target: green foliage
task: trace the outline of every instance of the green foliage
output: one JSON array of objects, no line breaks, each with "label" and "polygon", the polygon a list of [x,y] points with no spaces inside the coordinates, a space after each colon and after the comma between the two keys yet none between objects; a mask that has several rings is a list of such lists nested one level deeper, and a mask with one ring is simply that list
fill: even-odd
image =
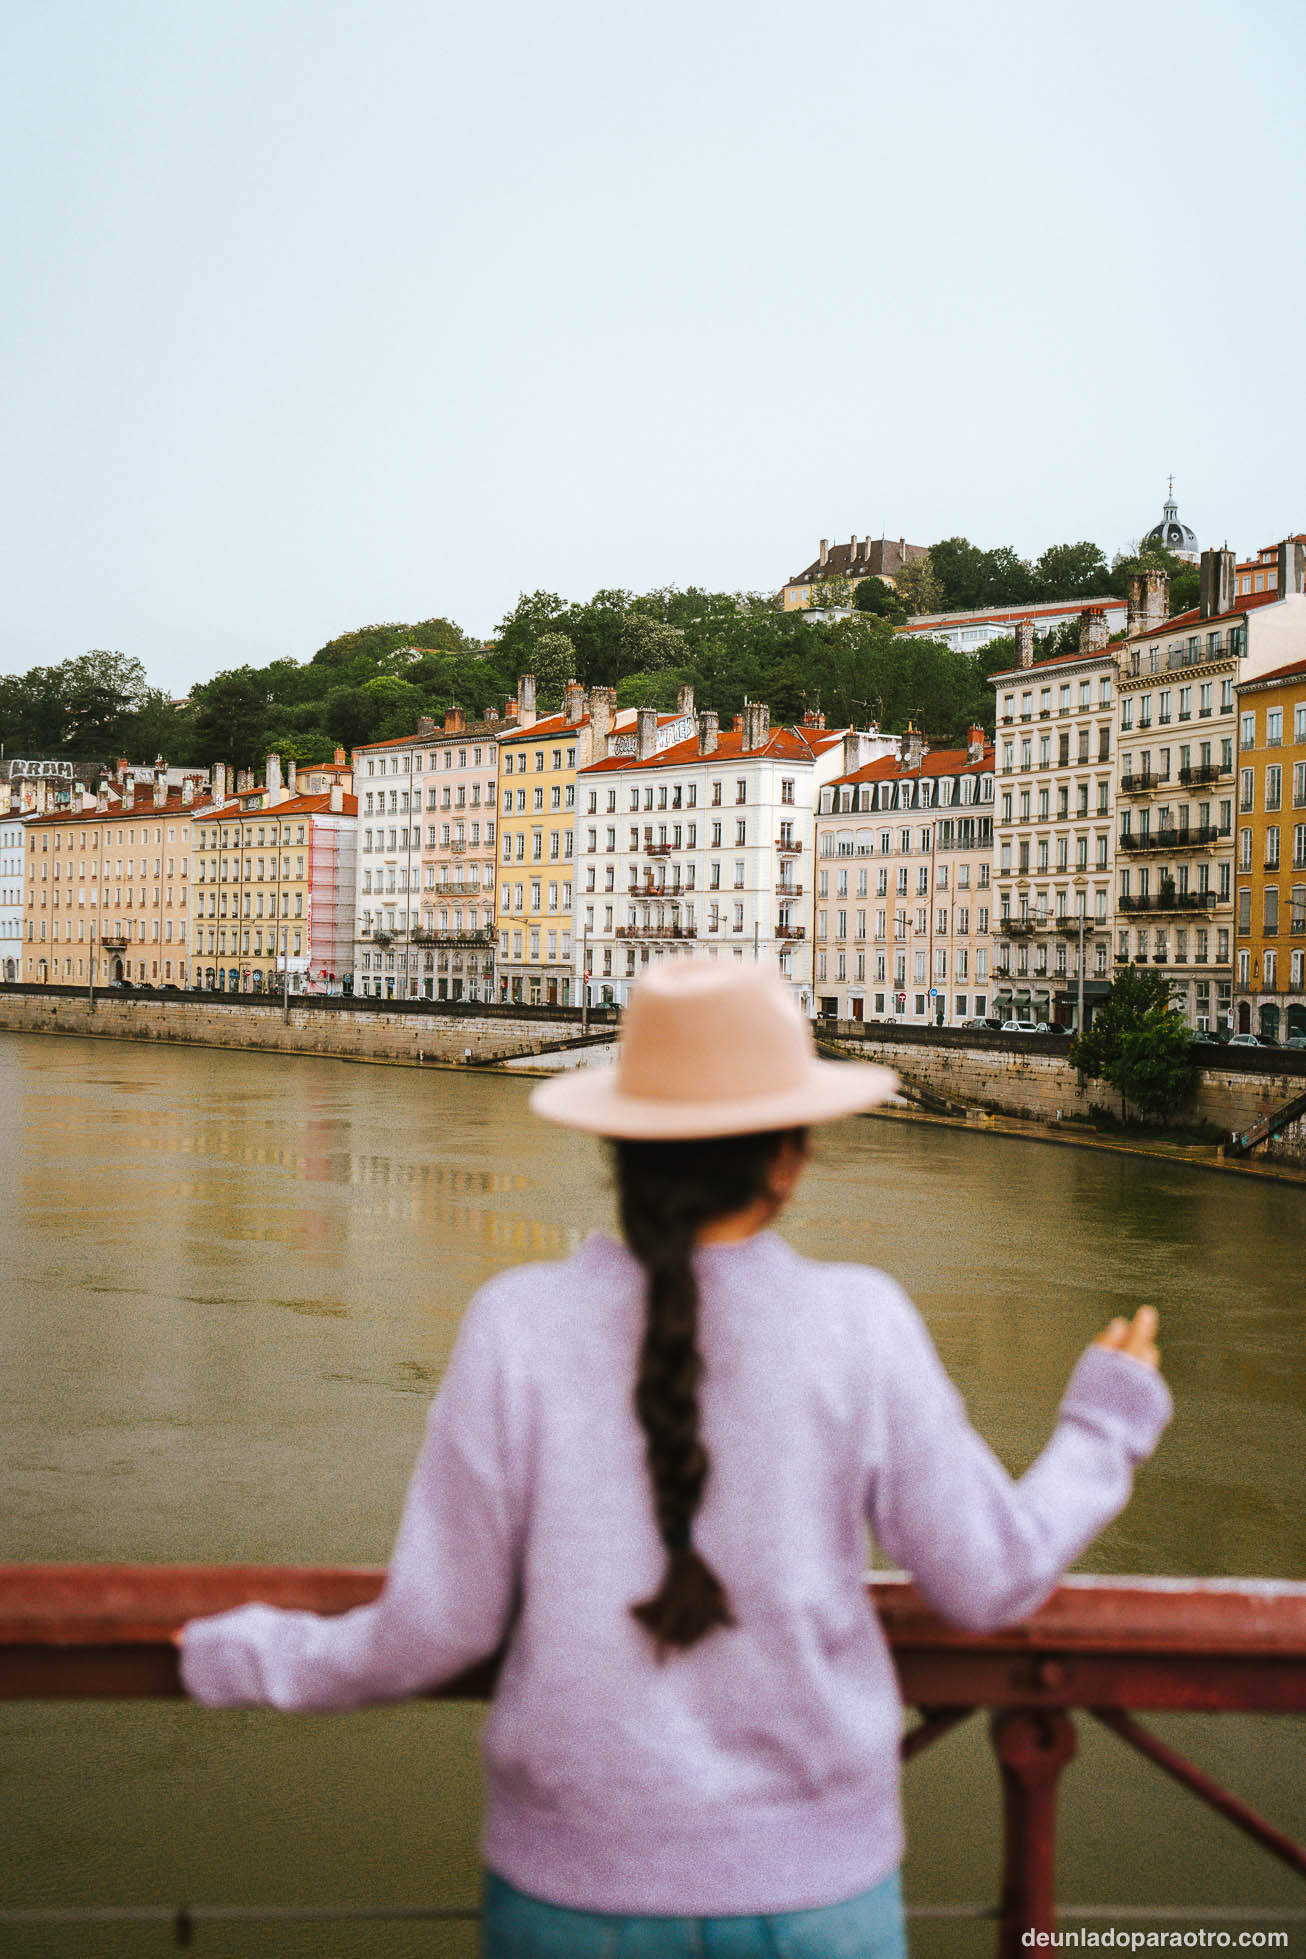
[{"label": "green foliage", "polygon": [[1154,546],[1146,550],[1118,554],[1111,562],[1110,589],[1113,594],[1122,598],[1127,596],[1129,578],[1146,569],[1162,569],[1169,575],[1169,603],[1171,616],[1197,606],[1200,594],[1200,568],[1181,559],[1162,547]]},{"label": "green foliage", "polygon": [[943,579],[936,572],[931,554],[927,552],[921,557],[904,564],[895,575],[895,588],[899,599],[908,615],[921,615],[943,610],[948,603]]},{"label": "green foliage", "polygon": [[899,623],[908,615],[901,593],[878,576],[870,576],[858,582],[853,590],[852,603],[856,610],[868,615],[888,618]]},{"label": "green foliage", "polygon": [[576,675],[576,653],[573,643],[566,633],[550,631],[539,636],[533,649],[531,670],[535,676],[537,707],[542,709],[546,703],[553,707],[560,707],[567,683]]},{"label": "green foliage", "polygon": [[808,605],[813,610],[840,610],[848,608],[853,602],[853,587],[846,577],[832,575],[812,583]]},{"label": "green foliage", "polygon": [[1189,1033],[1181,1014],[1170,1005],[1170,984],[1162,975],[1131,963],[1116,979],[1088,1028],[1073,1038],[1069,1053],[1070,1062],[1090,1078],[1104,1078],[1121,1097],[1122,1117],[1126,1117],[1130,1103],[1148,1120],[1160,1121],[1180,1108],[1191,1090],[1193,1075]]},{"label": "green foliage", "polygon": [[186,710],[178,710],[162,691],[150,688],[141,662],[118,652],[94,650],[49,667],[35,667],[25,674],[0,678],[0,741],[9,755],[60,756],[89,763],[112,761],[122,754],[151,762],[158,753],[173,761],[188,761],[191,737],[190,717]]},{"label": "green foliage", "polygon": [[1047,547],[1034,564],[1034,575],[1041,593],[1048,598],[1098,597],[1109,595],[1112,589],[1111,572],[1100,546],[1088,541]]}]

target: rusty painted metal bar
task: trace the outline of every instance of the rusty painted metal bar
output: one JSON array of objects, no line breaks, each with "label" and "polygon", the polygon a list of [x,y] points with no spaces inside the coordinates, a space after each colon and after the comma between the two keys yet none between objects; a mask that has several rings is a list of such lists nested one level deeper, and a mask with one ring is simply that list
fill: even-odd
[{"label": "rusty painted metal bar", "polygon": [[1092,1709],[1095,1718],[1157,1766],[1299,1874],[1306,1876],[1306,1847],[1301,1846],[1165,1742],[1124,1713],[1108,1709]]},{"label": "rusty painted metal bar", "polygon": [[[1068,1709],[1083,1707],[1291,1865],[1306,1872],[1306,1852],[1124,1714],[1126,1708],[1232,1712],[1306,1712],[1306,1584],[1248,1580],[1074,1579],[1061,1586],[1038,1612],[1016,1626],[978,1637],[944,1624],[903,1577],[876,1577],[867,1587],[894,1656],[904,1700],[922,1711],[921,1723],[903,1738],[904,1760],[924,1749],[977,1708],[990,1709],[1003,1789],[1005,1846],[999,1934],[1001,1959],[1016,1959],[1024,1935],[1055,1928],[1055,1824],[1059,1779],[1076,1752]],[[208,1567],[0,1565],[0,1699],[174,1697],[180,1694],[175,1637],[184,1621],[252,1600],[332,1614],[376,1598],[385,1576],[379,1569],[236,1566]],[[494,1688],[495,1660],[433,1690],[438,1698],[485,1698]]]},{"label": "rusty painted metal bar", "polygon": [[998,1949],[999,1959],[1018,1959],[1029,1947],[1029,1935],[1049,1934],[1056,1929],[1055,1860],[1057,1809],[1061,1775],[1077,1753],[1077,1738],[1073,1722],[1063,1710],[1008,1710],[993,1716],[991,1734],[1001,1774],[1004,1820],[1004,1850]]}]

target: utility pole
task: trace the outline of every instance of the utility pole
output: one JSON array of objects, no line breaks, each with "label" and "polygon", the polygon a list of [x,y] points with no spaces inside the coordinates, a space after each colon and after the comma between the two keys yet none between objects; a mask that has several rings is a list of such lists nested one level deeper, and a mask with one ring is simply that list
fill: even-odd
[{"label": "utility pole", "polygon": [[582,925],[582,947],[581,970],[582,998],[582,1038],[588,1035],[589,995],[588,937],[588,919]]},{"label": "utility pole", "polygon": [[1084,969],[1086,912],[1087,894],[1081,894],[1081,906],[1078,923],[1078,955],[1076,1032],[1081,1038],[1084,1032],[1084,1015],[1085,1009],[1084,998],[1085,986]]}]

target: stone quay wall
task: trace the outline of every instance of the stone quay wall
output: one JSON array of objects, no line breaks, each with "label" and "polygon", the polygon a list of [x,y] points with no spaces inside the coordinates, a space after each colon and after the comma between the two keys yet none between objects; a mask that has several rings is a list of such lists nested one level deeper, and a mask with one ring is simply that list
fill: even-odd
[{"label": "stone quay wall", "polygon": [[[346,997],[291,999],[287,1020],[279,1001],[203,993],[136,993],[97,990],[93,1010],[85,989],[0,985],[0,1031],[37,1032],[303,1054],[410,1065],[488,1065],[511,1057],[545,1053],[578,1043],[582,1037],[580,1009],[498,1006],[488,1003],[438,1003],[357,1000]],[[604,1015],[590,1013],[591,1039],[612,1036]]]},{"label": "stone quay wall", "polygon": [[[913,1085],[950,1103],[1043,1122],[1089,1117],[1092,1104],[1118,1110],[1118,1099],[1105,1081],[1081,1082],[1069,1061],[1065,1038],[1011,1035],[959,1029],[921,1029],[888,1024],[821,1021],[817,1035],[825,1049],[895,1067],[909,1091]],[[1195,1089],[1181,1120],[1211,1124],[1226,1132],[1244,1132],[1255,1122],[1306,1092],[1306,1053],[1220,1047],[1198,1070]],[[1306,1166],[1306,1123],[1298,1122],[1256,1152]]]}]

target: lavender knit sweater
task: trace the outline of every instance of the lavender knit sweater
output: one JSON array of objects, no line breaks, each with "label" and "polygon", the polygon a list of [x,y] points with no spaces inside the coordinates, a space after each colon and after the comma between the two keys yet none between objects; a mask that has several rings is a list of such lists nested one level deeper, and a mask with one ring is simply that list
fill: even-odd
[{"label": "lavender knit sweater", "polygon": [[1027,1615],[1128,1498],[1133,1465],[1151,1452],[1171,1410],[1162,1379],[1128,1357],[1093,1348],[1075,1366],[1050,1445],[1017,1484],[973,1431],[913,1307],[890,1279],[864,1267],[809,1262],[768,1231],[745,1242],[699,1250],[702,1430],[712,1467],[694,1538],[727,1587],[737,1624],[660,1663],[628,1606],[655,1589],[663,1564],[632,1395],[642,1323],[642,1272],[624,1246],[595,1235],[569,1260],[506,1271],[472,1301],[431,1414],[381,1598],[335,1619],[250,1605],[185,1627],[181,1673],[189,1692],[208,1705],[326,1711],[397,1699],[441,1681],[508,1642],[483,1741],[488,1787],[485,1862],[519,1889],[576,1909],[675,1915],[774,1913],[825,1905],[864,1891],[902,1858],[898,1757],[901,1710],[890,1654],[864,1591],[864,1523],[947,1619],[981,1631]]}]

